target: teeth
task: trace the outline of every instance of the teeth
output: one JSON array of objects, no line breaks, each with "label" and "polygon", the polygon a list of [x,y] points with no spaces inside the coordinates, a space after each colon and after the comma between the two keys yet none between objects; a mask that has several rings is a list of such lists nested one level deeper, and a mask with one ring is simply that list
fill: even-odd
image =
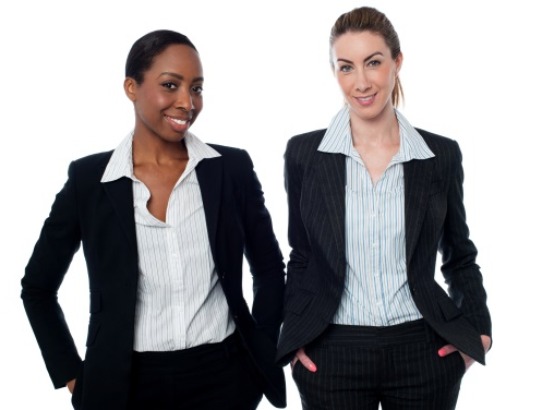
[{"label": "teeth", "polygon": [[175,122],[181,125],[182,125],[186,124],[187,120],[173,119],[171,119]]}]

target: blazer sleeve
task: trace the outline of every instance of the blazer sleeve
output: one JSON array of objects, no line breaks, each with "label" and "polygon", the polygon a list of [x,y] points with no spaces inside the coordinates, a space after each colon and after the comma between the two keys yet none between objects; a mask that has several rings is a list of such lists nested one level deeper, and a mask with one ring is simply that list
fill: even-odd
[{"label": "blazer sleeve", "polygon": [[463,200],[463,178],[462,155],[457,143],[455,143],[454,161],[452,161],[453,175],[447,194],[447,210],[443,232],[440,239],[439,248],[442,254],[442,271],[449,289],[450,296],[462,311],[464,315],[481,334],[491,336],[491,318],[486,303],[487,296],[483,284],[483,280],[480,268],[476,263],[477,249],[469,238],[469,231],[466,221],[466,215]]},{"label": "blazer sleeve", "polygon": [[246,167],[246,183],[245,188],[246,192],[245,209],[243,214],[245,234],[245,255],[249,264],[253,279],[253,292],[252,315],[258,328],[264,331],[276,344],[282,319],[283,300],[285,276],[283,258],[274,232],[270,215],[266,207],[262,187],[256,175],[252,161],[247,152],[243,151],[245,155],[244,163]]},{"label": "blazer sleeve", "polygon": [[64,387],[68,381],[76,377],[81,365],[81,360],[57,299],[58,290],[68,269],[74,255],[79,248],[81,236],[78,220],[75,192],[74,168],[72,163],[69,168],[69,177],[62,190],[57,194],[49,216],[45,222],[31,257],[26,267],[24,276],[22,280],[22,296],[24,307],[37,340],[48,371],[55,387]]},{"label": "blazer sleeve", "polygon": [[300,204],[302,193],[302,185],[303,173],[300,161],[297,157],[298,153],[298,148],[293,145],[298,142],[294,139],[290,139],[285,152],[285,166],[284,175],[285,187],[287,194],[289,219],[288,224],[288,239],[291,250],[287,267],[287,278],[286,297],[288,300],[288,295],[294,291],[295,287],[295,283],[303,274],[307,268],[311,253],[309,242],[302,218]]}]

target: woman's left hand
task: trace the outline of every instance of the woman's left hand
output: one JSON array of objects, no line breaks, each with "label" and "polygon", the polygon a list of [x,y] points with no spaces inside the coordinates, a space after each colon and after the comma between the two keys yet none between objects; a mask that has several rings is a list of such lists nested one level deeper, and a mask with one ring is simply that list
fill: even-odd
[{"label": "woman's left hand", "polygon": [[[455,352],[460,351],[453,345],[449,344],[442,347],[438,350],[438,354],[440,357],[444,357]],[[481,338],[485,352],[486,353],[490,349],[491,343],[491,338],[486,335],[481,335]],[[459,352],[463,359],[465,363],[466,372],[469,368],[469,367],[476,361],[464,353]]]}]

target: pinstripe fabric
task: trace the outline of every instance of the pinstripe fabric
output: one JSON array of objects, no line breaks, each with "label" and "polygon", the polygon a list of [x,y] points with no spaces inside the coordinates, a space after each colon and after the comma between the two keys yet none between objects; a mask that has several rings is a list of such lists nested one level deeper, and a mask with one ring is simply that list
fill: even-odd
[{"label": "pinstripe fabric", "polygon": [[340,154],[345,155],[346,189],[345,196],[346,206],[345,219],[346,257],[347,263],[346,268],[345,287],[339,307],[332,323],[372,326],[387,326],[410,321],[422,318],[410,294],[407,280],[405,230],[404,193],[404,176],[402,164],[414,160],[424,160],[434,156],[418,133],[400,113],[396,112],[400,127],[400,148],[393,158],[379,181],[374,185],[362,159],[353,145],[350,127],[349,109],[346,105],[333,119],[318,148],[320,152]]},{"label": "pinstripe fabric", "polygon": [[114,152],[102,179],[103,183],[126,177],[133,181],[134,211],[139,261],[139,275],[135,321],[134,350],[139,351],[168,351],[184,349],[205,344],[220,342],[234,331],[235,325],[230,317],[227,303],[217,275],[209,243],[203,203],[195,169],[199,162],[220,156],[214,149],[203,143],[190,132],[185,138],[189,159],[186,169],[177,182],[169,199],[166,221],[162,222],[153,216],[147,209],[150,193],[147,187],[133,175],[132,160],[132,135],[127,136]]},{"label": "pinstripe fabric", "polygon": [[304,410],[377,410],[380,403],[383,410],[451,410],[455,408],[462,378],[465,371],[464,361],[458,353],[441,358],[435,353],[446,342],[420,320],[399,325],[385,327],[333,326],[305,351],[318,364],[318,371],[314,373],[307,371],[298,361],[293,370],[293,377],[298,386]]},{"label": "pinstripe fabric", "polygon": [[[408,284],[412,298],[425,321],[442,337],[481,363],[485,360],[480,335],[491,335],[491,320],[486,301],[480,269],[476,262],[477,251],[469,236],[463,201],[463,175],[460,149],[455,141],[423,130],[416,129],[435,156],[425,160],[410,161],[403,164],[405,190],[406,259]],[[287,191],[289,215],[289,240],[291,252],[288,264],[284,319],[278,346],[278,361],[283,364],[290,361],[297,349],[308,345],[321,335],[333,320],[343,293],[346,272],[345,237],[345,156],[317,151],[326,130],[318,130],[290,138],[285,154],[285,183]],[[442,272],[448,284],[448,294],[435,280],[435,268],[438,252],[442,253]]]}]

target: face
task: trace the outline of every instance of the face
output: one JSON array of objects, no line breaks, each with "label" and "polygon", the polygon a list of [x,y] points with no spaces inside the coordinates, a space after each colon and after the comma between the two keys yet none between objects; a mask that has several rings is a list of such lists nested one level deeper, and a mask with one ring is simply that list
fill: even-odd
[{"label": "face", "polygon": [[202,66],[197,51],[185,45],[177,44],[168,47],[161,53],[154,58],[152,66],[144,74],[144,80],[140,85],[133,78],[126,78],[124,85],[127,96],[134,103],[136,120],[135,129],[135,136],[147,136],[161,139],[167,142],[176,142],[181,140],[202,109],[203,103],[202,98],[203,76]]},{"label": "face", "polygon": [[397,75],[400,69],[402,61],[402,54],[393,60],[391,52],[381,35],[364,30],[363,32],[347,32],[336,39],[331,50],[335,74],[346,102],[350,106],[351,120],[360,120],[371,121],[393,112],[392,95]]}]

